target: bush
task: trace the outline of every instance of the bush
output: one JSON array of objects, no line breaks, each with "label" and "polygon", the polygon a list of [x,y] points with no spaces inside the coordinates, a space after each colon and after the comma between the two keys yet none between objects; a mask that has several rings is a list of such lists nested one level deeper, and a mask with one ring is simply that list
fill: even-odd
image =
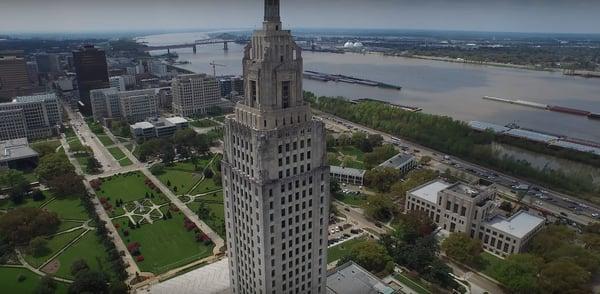
[{"label": "bush", "polygon": [[20,282],[22,282],[26,280],[26,276],[22,274],[19,274],[17,277],[17,281]]},{"label": "bush", "polygon": [[38,190],[34,190],[32,193],[32,199],[35,201],[43,201],[46,197],[42,191]]}]

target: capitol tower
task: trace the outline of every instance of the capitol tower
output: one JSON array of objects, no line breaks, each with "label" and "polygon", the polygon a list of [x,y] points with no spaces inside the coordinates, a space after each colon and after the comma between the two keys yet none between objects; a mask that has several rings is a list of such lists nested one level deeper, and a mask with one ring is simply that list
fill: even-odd
[{"label": "capitol tower", "polygon": [[236,105],[234,114],[227,116],[224,134],[224,154],[222,169],[225,204],[226,229],[231,285],[234,293],[326,293],[327,233],[329,206],[329,168],[326,163],[325,127],[321,121],[313,119],[309,105],[303,99],[302,81],[303,75],[303,62],[300,47],[296,45],[289,30],[282,30],[279,0],[265,0],[265,14],[262,30],[255,31],[244,52],[243,67],[245,98]]}]

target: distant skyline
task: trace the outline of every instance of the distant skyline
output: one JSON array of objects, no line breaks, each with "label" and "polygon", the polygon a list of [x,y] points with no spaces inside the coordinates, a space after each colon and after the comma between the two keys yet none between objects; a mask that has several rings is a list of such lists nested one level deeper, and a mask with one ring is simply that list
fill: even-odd
[{"label": "distant skyline", "polygon": [[[600,1],[596,0],[300,0],[281,0],[282,14],[286,27],[297,28],[360,28],[483,31],[510,32],[575,33],[600,33]],[[257,19],[262,17],[262,0],[1,0],[0,5],[0,33],[61,32],[69,33],[82,32],[136,31],[241,28],[258,28]]]}]

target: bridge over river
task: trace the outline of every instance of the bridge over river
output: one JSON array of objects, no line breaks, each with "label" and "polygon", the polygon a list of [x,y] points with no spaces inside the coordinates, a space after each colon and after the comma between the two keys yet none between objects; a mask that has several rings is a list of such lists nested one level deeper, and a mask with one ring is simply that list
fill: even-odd
[{"label": "bridge over river", "polygon": [[197,40],[192,43],[178,44],[169,45],[149,46],[145,47],[144,50],[145,51],[166,50],[170,52],[170,49],[191,48],[193,49],[193,53],[196,54],[197,50],[197,46],[203,45],[216,44],[223,44],[223,50],[228,50],[228,43],[233,42],[235,40],[215,39],[205,39],[203,40]]}]

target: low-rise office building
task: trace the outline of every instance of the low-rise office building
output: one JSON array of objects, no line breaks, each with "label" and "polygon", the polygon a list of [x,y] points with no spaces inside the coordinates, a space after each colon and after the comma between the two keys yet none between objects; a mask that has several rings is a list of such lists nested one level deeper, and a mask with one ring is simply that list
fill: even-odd
[{"label": "low-rise office building", "polygon": [[147,139],[168,137],[172,136],[179,130],[185,129],[189,127],[189,122],[185,119],[181,117],[176,117],[164,118],[152,118],[142,122],[139,122],[130,126],[131,130],[131,133],[136,140],[140,140]]},{"label": "low-rise office building", "polygon": [[330,178],[340,183],[344,183],[352,185],[361,186],[364,184],[364,176],[366,172],[365,170],[336,166],[330,166]]},{"label": "low-rise office building", "polygon": [[29,167],[35,167],[38,160],[39,154],[30,147],[29,146],[27,138],[19,138],[10,140],[0,141],[0,170],[8,168]]},{"label": "low-rise office building", "polygon": [[409,172],[413,169],[418,165],[416,160],[414,156],[410,154],[400,153],[395,156],[385,161],[378,166],[381,167],[387,167],[397,169],[403,174],[405,174]]},{"label": "low-rise office building", "polygon": [[544,225],[545,219],[530,214],[524,211],[519,212],[510,217],[503,216],[496,208],[495,201],[495,191],[490,189],[482,189],[461,183],[452,184],[439,180],[435,180],[407,192],[405,207],[405,212],[412,211],[423,211],[441,228],[450,232],[462,232],[480,240],[485,250],[494,254],[501,256],[522,252],[530,240]]},{"label": "low-rise office building", "polygon": [[24,96],[16,97],[12,102],[0,103],[0,140],[16,139],[26,137],[31,140],[53,136],[58,134],[62,123],[62,110],[55,94],[43,94],[45,95]]}]

